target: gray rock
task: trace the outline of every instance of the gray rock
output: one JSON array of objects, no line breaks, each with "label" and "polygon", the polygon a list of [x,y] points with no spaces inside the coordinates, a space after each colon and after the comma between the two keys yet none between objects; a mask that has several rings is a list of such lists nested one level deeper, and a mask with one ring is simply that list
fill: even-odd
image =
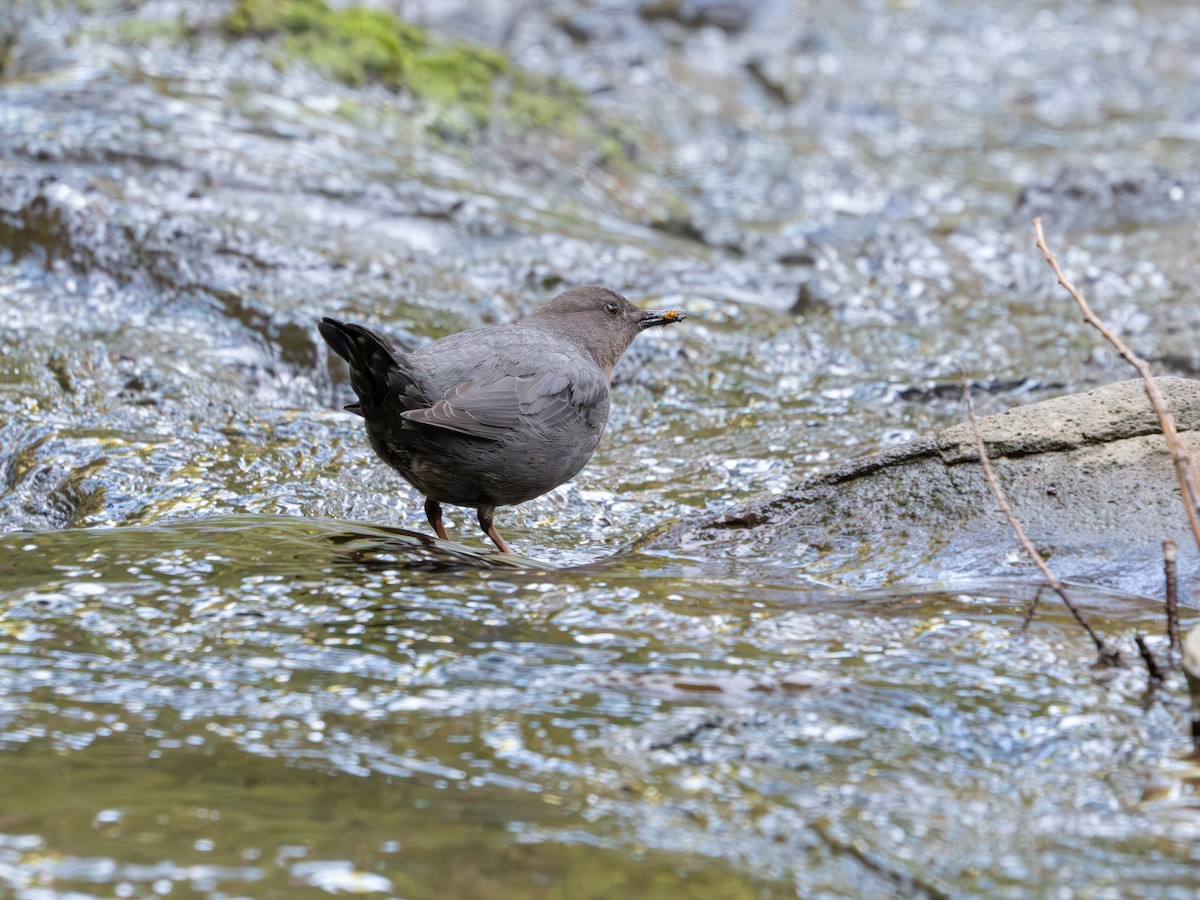
[{"label": "gray rock", "polygon": [[[696,526],[677,528],[659,540],[686,548],[709,543],[732,545],[733,553],[797,566],[807,576],[845,586],[989,579],[1041,578],[1021,550],[985,479],[966,423],[883,452],[850,462],[770,502]],[[1059,579],[1094,583],[1155,598],[1163,596],[1161,542],[1168,537],[1178,542],[1181,602],[1191,603],[1199,559],[1180,498],[1173,465],[1141,380],[1130,380],[1008,411],[979,420],[991,461],[1020,523]],[[1161,377],[1158,382],[1176,415],[1179,432],[1195,458],[1200,459],[1200,381]]]},{"label": "gray rock", "polygon": [[1153,223],[1192,222],[1200,211],[1200,180],[1190,173],[1173,173],[1157,168],[1147,170],[1112,173],[1096,168],[1066,168],[1052,179],[1027,186],[1018,199],[1013,221],[1026,227],[1034,216],[1045,216],[1059,228],[1083,228],[1090,231],[1125,228]]},{"label": "gray rock", "polygon": [[754,4],[743,0],[644,0],[639,7],[640,16],[649,21],[668,19],[689,27],[714,26],[730,33],[738,32],[747,27],[753,15]]}]

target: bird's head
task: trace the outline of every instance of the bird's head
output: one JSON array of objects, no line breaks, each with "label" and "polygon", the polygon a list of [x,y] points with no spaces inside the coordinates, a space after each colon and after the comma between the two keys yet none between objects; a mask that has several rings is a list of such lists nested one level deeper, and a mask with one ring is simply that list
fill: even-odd
[{"label": "bird's head", "polygon": [[647,310],[637,306],[619,294],[600,286],[590,285],[569,289],[530,313],[525,320],[560,333],[587,350],[608,375],[635,337],[646,329],[682,321],[686,316],[676,310]]}]

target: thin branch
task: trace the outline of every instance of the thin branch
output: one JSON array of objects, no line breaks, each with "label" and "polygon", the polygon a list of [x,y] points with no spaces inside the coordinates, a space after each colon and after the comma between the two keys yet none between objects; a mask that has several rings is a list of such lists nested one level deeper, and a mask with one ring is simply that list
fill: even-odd
[{"label": "thin branch", "polygon": [[1032,600],[1026,609],[1022,617],[1021,632],[1023,636],[1028,630],[1037,610],[1045,585],[1039,585]]},{"label": "thin branch", "polygon": [[922,893],[934,900],[947,900],[954,895],[948,886],[944,886],[928,878],[913,875],[893,866],[885,857],[881,857],[873,851],[860,839],[846,839],[835,835],[829,826],[827,817],[809,824],[812,830],[832,853],[849,856],[865,868],[907,894]]},{"label": "thin branch", "polygon": [[1135,637],[1135,642],[1142,658],[1146,666],[1149,678],[1152,683],[1161,683],[1164,679],[1164,674],[1158,664],[1149,647],[1146,643],[1144,634],[1139,633]]},{"label": "thin branch", "polygon": [[1121,665],[1120,651],[1109,649],[1068,597],[1064,586],[1052,573],[1042,556],[1025,534],[994,474],[986,449],[984,439],[976,418],[969,385],[965,372],[960,368],[960,379],[970,425],[976,449],[979,456],[984,475],[1000,507],[1026,553],[1041,572],[1047,584],[1058,596],[1093,641],[1102,661],[1109,665]]},{"label": "thin branch", "polygon": [[1200,548],[1200,475],[1178,433],[1173,415],[1152,374],[1148,363],[1137,355],[1110,329],[1094,314],[1080,291],[1065,277],[1054,254],[1048,249],[1042,229],[1040,216],[1033,220],[1037,246],[1052,269],[1060,285],[1065,288],[1080,309],[1085,322],[1095,328],[1142,377],[1147,395],[1156,414],[1173,460],[1189,522],[1196,543]]},{"label": "thin branch", "polygon": [[1178,665],[1182,652],[1182,646],[1179,627],[1177,569],[1177,544],[1171,540],[1164,540],[1163,547],[1166,605],[1167,631],[1169,642],[1169,664],[1172,669]]},{"label": "thin branch", "polygon": [[667,737],[648,746],[649,750],[660,750],[672,748],[676,746],[693,742],[703,733],[713,729],[726,727],[729,723],[724,719],[714,716],[702,720],[683,732]]}]

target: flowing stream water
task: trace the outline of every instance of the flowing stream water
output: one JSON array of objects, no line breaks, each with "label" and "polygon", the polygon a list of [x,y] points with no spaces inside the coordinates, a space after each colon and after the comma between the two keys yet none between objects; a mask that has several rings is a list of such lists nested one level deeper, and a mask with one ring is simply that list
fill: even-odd
[{"label": "flowing stream water", "polygon": [[[1129,376],[1082,323],[1031,244],[1033,215],[1097,309],[1165,374],[1195,375],[1200,247],[1200,9],[1169,2],[798,2],[397,2],[390,7],[442,39],[495,47],[525,70],[577,84],[593,120],[620,126],[624,159],[600,155],[597,134],[478,125],[462,136],[404,91],[342,83],[269,40],[233,39],[223,27],[232,2],[15,2],[0,17],[0,856],[0,894],[16,898],[389,896],[486,898],[991,896],[1194,897],[1200,888],[1200,808],[1179,683],[1148,694],[1141,669],[1097,670],[1088,637],[1048,598],[1027,631],[1021,621],[1038,579],[1012,543],[1012,582],[971,585],[891,584],[887,545],[846,563],[874,589],[854,593],[808,576],[794,552],[764,559],[739,542],[652,549],[662,528],[764,499],[838,463],[961,420],[956,367],[966,367],[982,414]],[[602,283],[646,305],[682,307],[688,321],[641,336],[615,373],[613,417],[597,455],[574,482],[496,518],[519,559],[491,555],[469,511],[448,510],[452,546],[429,543],[419,496],[369,453],[341,361],[330,358],[313,325],[322,314],[373,324],[409,346],[460,329],[514,318],[570,284]],[[1133,658],[1132,635],[1162,630],[1160,602],[1096,588],[1082,599],[1098,630]]]}]

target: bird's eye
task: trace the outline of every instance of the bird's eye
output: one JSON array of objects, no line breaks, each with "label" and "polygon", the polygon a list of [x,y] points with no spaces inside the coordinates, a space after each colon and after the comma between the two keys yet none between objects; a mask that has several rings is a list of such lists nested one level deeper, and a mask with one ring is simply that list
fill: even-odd
[{"label": "bird's eye", "polygon": [[618,303],[610,302],[605,304],[605,309],[610,313],[615,314],[619,311]]}]

